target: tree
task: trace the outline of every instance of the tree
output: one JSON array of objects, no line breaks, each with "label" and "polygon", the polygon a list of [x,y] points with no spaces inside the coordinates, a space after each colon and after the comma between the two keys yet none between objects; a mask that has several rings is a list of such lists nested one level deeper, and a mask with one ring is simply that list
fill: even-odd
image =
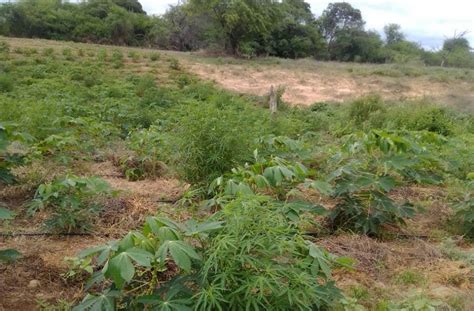
[{"label": "tree", "polygon": [[389,45],[401,42],[405,40],[405,36],[401,30],[401,26],[397,24],[389,24],[384,27],[384,31],[386,38],[386,44]]},{"label": "tree", "polygon": [[279,7],[278,5],[280,18],[278,18],[278,23],[274,25],[271,35],[271,55],[288,58],[298,58],[302,57],[315,56],[320,50],[324,49],[324,41],[321,35],[314,16],[311,11],[310,5],[303,0],[283,0]]},{"label": "tree", "polygon": [[321,17],[321,27],[323,36],[325,37],[329,45],[330,45],[339,33],[349,30],[362,30],[365,24],[364,20],[363,22],[361,11],[352,7],[349,3],[343,2],[339,2],[335,3],[330,3],[327,8],[323,13]]},{"label": "tree", "polygon": [[146,13],[143,9],[141,3],[137,0],[113,0],[114,3],[119,6],[124,8],[128,11],[130,12],[142,14],[146,14]]},{"label": "tree", "polygon": [[378,33],[374,31],[366,31],[358,29],[348,29],[337,36],[333,43],[332,47],[331,60],[346,61],[382,63],[386,60],[383,52],[383,42]]},{"label": "tree", "polygon": [[467,30],[458,34],[455,33],[453,37],[449,38],[444,41],[443,48],[441,52],[442,58],[441,65],[442,67],[446,65],[450,66],[461,67],[466,66],[471,68],[474,64],[474,54],[470,52],[471,48],[469,42],[465,37]]},{"label": "tree", "polygon": [[211,12],[212,16],[221,28],[226,37],[226,44],[233,54],[240,54],[244,50],[263,50],[266,42],[270,34],[272,26],[277,22],[277,9],[276,4],[279,2],[275,0],[190,0],[189,3],[195,12],[203,13],[204,12]]}]

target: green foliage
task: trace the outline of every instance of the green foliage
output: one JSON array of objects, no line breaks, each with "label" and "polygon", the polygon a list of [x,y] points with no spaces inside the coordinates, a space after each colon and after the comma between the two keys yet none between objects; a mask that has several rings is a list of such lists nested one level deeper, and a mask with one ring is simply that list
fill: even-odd
[{"label": "green foliage", "polygon": [[474,181],[469,181],[466,187],[466,189],[462,196],[455,202],[453,206],[455,213],[454,218],[456,222],[461,230],[461,233],[465,235],[469,239],[474,239]]},{"label": "green foliage", "polygon": [[154,62],[160,59],[160,53],[156,52],[154,52],[149,55],[150,60]]},{"label": "green foliage", "polygon": [[113,64],[114,68],[118,69],[119,68],[123,67],[124,56],[121,50],[120,50],[117,49],[112,52],[111,61]]},{"label": "green foliage", "polygon": [[0,53],[6,53],[6,54],[10,52],[10,46],[7,42],[3,41],[0,41]]},{"label": "green foliage", "polygon": [[330,267],[336,264],[336,259],[325,251],[307,240],[281,211],[279,204],[275,204],[264,197],[247,197],[243,196],[225,206],[217,219],[225,220],[225,228],[213,234],[204,254],[205,261],[201,273],[204,280],[202,289],[196,295],[196,308],[203,310],[225,309],[230,310],[240,310],[248,308],[256,310],[265,310],[269,305],[278,310],[317,308],[328,306],[338,295],[338,291],[330,280]]},{"label": "green foliage", "polygon": [[132,180],[139,180],[145,178],[155,178],[163,174],[165,167],[163,162],[165,151],[164,152],[163,133],[155,126],[152,127],[131,132],[127,138],[127,145],[130,150],[134,152],[134,155],[129,156],[125,159],[121,159],[121,166],[127,179]]},{"label": "green foliage", "polygon": [[187,181],[196,182],[210,181],[229,170],[237,163],[243,162],[251,152],[251,147],[255,139],[263,129],[261,115],[251,108],[247,108],[239,103],[234,103],[230,105],[210,104],[202,104],[189,106],[185,111],[186,115],[181,118],[175,135],[176,153],[176,166],[181,176]]},{"label": "green foliage", "polygon": [[46,209],[51,213],[49,218],[45,222],[45,226],[50,230],[70,233],[76,230],[83,231],[87,231],[91,229],[93,219],[100,211],[100,205],[93,201],[100,195],[110,194],[110,189],[108,184],[100,178],[91,177],[87,178],[70,175],[64,177],[58,178],[52,182],[40,185],[36,192],[35,197],[28,207],[28,213],[33,216],[37,211]]},{"label": "green foliage", "polygon": [[11,170],[14,167],[22,163],[23,155],[8,150],[9,145],[14,141],[23,141],[27,139],[27,135],[22,134],[15,131],[10,127],[7,126],[0,123],[0,184],[10,184],[15,182],[15,177],[12,175]]},{"label": "green foliage", "polygon": [[[0,249],[0,262],[13,262],[22,257],[21,253],[14,249]],[[10,220],[14,218],[15,214],[15,213],[0,206],[0,223],[4,220]]]},{"label": "green foliage", "polygon": [[0,73],[0,93],[5,93],[13,91],[14,87],[13,80],[12,82],[12,78],[10,75],[2,73]]},{"label": "green foliage", "polygon": [[[285,214],[286,208],[266,197],[243,196],[225,206],[222,211],[213,216],[211,222],[197,223],[191,220],[184,224],[178,224],[166,219],[155,217],[148,218],[141,232],[131,232],[120,241],[85,251],[80,254],[80,258],[95,258],[95,263],[102,268],[92,275],[89,287],[97,282],[101,283],[110,280],[117,291],[111,296],[108,291],[101,295],[88,295],[77,308],[81,310],[92,304],[125,304],[130,308],[158,306],[170,302],[172,310],[191,306],[200,310],[212,310],[217,309],[238,310],[248,307],[257,310],[262,310],[269,306],[284,310],[289,309],[304,309],[310,306],[317,308],[327,306],[340,295],[330,280],[331,267],[335,265],[348,265],[347,259],[334,257],[308,240]],[[161,272],[170,270],[175,264],[178,269],[171,279],[160,279]]]},{"label": "green foliage", "polygon": [[328,181],[332,183],[334,188],[334,195],[340,201],[331,212],[330,218],[333,228],[346,227],[367,234],[379,234],[384,225],[395,225],[404,224],[404,219],[413,216],[415,211],[410,203],[397,203],[387,195],[392,190],[402,181],[415,181],[421,183],[436,183],[440,181],[436,169],[438,161],[429,151],[428,146],[439,143],[439,137],[427,133],[398,135],[373,130],[367,134],[351,135],[344,146],[342,152],[335,155],[328,166],[337,168],[328,175]]},{"label": "green foliage", "polygon": [[0,262],[5,262],[10,263],[15,261],[21,258],[22,257],[21,253],[14,249],[1,249],[0,252]]},{"label": "green foliage", "polygon": [[370,96],[364,97],[352,102],[349,109],[349,116],[355,123],[359,125],[368,120],[371,115],[378,112],[384,112],[385,107],[380,96],[376,95],[372,95]]}]

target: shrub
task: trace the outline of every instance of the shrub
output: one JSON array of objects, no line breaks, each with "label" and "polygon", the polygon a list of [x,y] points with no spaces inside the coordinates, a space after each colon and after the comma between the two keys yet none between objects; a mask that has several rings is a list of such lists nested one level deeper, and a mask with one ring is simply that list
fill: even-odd
[{"label": "shrub", "polygon": [[250,155],[254,140],[263,129],[261,124],[263,120],[250,109],[246,109],[237,103],[233,106],[221,107],[216,104],[208,104],[202,103],[186,107],[186,115],[179,119],[177,130],[173,139],[177,147],[175,161],[175,165],[183,178],[192,183],[210,181],[228,171],[237,164],[245,161]]},{"label": "shrub", "polygon": [[147,129],[143,129],[132,131],[127,138],[127,147],[135,153],[120,160],[121,167],[127,179],[134,181],[146,178],[155,178],[163,174],[166,168],[162,161],[163,157],[164,149],[163,140],[163,135],[157,127],[153,126]]},{"label": "shrub", "polygon": [[64,49],[63,49],[62,53],[66,60],[73,61],[74,59],[74,57],[71,49],[70,48],[66,48]]},{"label": "shrub", "polygon": [[113,64],[114,68],[118,69],[119,68],[123,67],[123,62],[124,58],[123,53],[119,50],[114,50],[112,54],[111,60]]},{"label": "shrub", "polygon": [[43,49],[43,53],[42,51],[43,56],[53,56],[55,52],[56,51],[52,48],[47,48]]},{"label": "shrub", "polygon": [[369,119],[370,115],[376,112],[384,111],[385,108],[382,100],[380,96],[376,95],[372,95],[370,96],[364,97],[352,102],[349,108],[349,115],[351,119],[355,121],[355,123],[359,125],[363,123]]},{"label": "shrub", "polygon": [[[404,223],[405,219],[414,215],[415,211],[412,204],[396,202],[386,194],[394,189],[401,182],[436,183],[441,181],[437,173],[438,168],[438,160],[430,151],[430,144],[437,141],[438,136],[428,133],[413,133],[402,135],[375,130],[365,134],[355,134],[350,136],[342,151],[331,160],[336,162],[336,168],[329,174],[328,179],[334,186],[334,197],[338,199],[337,206],[330,212],[330,221],[333,229],[342,228],[348,228],[365,234],[374,235],[379,235],[385,225],[396,226]],[[329,162],[327,167],[334,167]]]},{"label": "shrub", "polygon": [[170,69],[178,71],[181,70],[181,66],[179,62],[176,58],[170,58],[169,61],[169,67]]},{"label": "shrub", "polygon": [[147,75],[140,77],[140,78],[137,82],[136,91],[136,95],[140,97],[144,97],[147,91],[151,89],[156,89],[156,83],[155,78],[151,75]]},{"label": "shrub", "polygon": [[151,61],[156,61],[160,59],[160,53],[156,52],[152,52],[149,57]]},{"label": "shrub", "polygon": [[4,41],[0,41],[0,53],[9,53],[10,51],[10,47],[8,43]]},{"label": "shrub", "polygon": [[70,233],[76,230],[83,232],[91,229],[93,219],[100,211],[100,205],[93,201],[100,195],[109,194],[110,190],[109,186],[106,182],[99,178],[92,177],[86,178],[69,175],[64,177],[55,179],[53,182],[40,185],[36,192],[35,197],[28,207],[28,212],[31,216],[38,211],[44,209],[48,209],[51,213],[49,218],[45,222],[45,226],[50,230]]},{"label": "shrub", "polygon": [[140,54],[139,54],[135,51],[129,51],[128,54],[128,58],[132,59],[134,62],[138,62],[140,58]]},{"label": "shrub", "polygon": [[90,271],[94,270],[89,287],[97,283],[111,284],[110,289],[100,294],[89,294],[78,308],[95,305],[100,309],[104,303],[111,305],[122,305],[129,309],[163,308],[172,305],[171,310],[186,309],[191,306],[200,310],[239,310],[250,308],[257,310],[292,310],[315,309],[329,307],[341,294],[329,277],[333,265],[348,265],[349,261],[345,258],[336,258],[307,239],[283,212],[284,206],[275,203],[266,197],[248,196],[239,198],[226,206],[208,222],[200,223],[191,220],[184,224],[178,224],[166,219],[155,217],[148,218],[144,227],[140,232],[131,232],[120,241],[92,249],[83,251],[78,262],[96,262],[96,269],[86,268]]},{"label": "shrub", "polygon": [[[454,124],[454,119],[451,113],[447,108],[435,106],[428,103],[413,103],[409,106],[407,105],[403,105],[394,110],[390,115],[390,120],[397,129],[405,129],[415,131],[421,131],[425,130],[443,135],[448,135],[453,132]],[[409,109],[411,113],[406,113],[407,109]]]},{"label": "shrub", "polygon": [[100,49],[98,52],[97,57],[98,61],[103,62],[107,61],[108,53],[107,55],[107,50],[105,49]]},{"label": "shrub", "polygon": [[11,92],[14,88],[13,82],[11,76],[6,74],[0,74],[0,93],[2,93]]},{"label": "shrub", "polygon": [[466,191],[462,197],[455,202],[454,207],[455,214],[454,217],[456,224],[460,224],[459,228],[461,233],[465,235],[469,239],[474,239],[474,198],[472,190],[474,189],[474,180],[469,182],[468,182]]}]

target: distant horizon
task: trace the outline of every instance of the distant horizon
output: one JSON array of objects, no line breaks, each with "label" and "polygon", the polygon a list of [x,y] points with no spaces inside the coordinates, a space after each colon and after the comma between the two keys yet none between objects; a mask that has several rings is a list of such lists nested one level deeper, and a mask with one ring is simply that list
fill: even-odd
[{"label": "distant horizon", "polygon": [[[444,40],[464,31],[469,31],[465,37],[470,43],[471,47],[474,47],[474,19],[471,14],[474,10],[474,3],[467,0],[452,0],[448,3],[445,1],[435,3],[428,0],[420,0],[416,1],[410,0],[355,0],[351,1],[345,1],[361,11],[368,30],[375,30],[383,36],[383,27],[388,24],[393,23],[400,25],[408,40],[419,43],[424,48],[428,50],[435,50],[441,48]],[[165,13],[169,6],[178,4],[179,0],[139,0],[147,14],[152,15],[160,15]],[[312,11],[315,16],[320,16],[329,3],[339,1],[330,1],[306,0],[311,6]],[[10,2],[7,0],[0,0],[1,3]],[[70,2],[77,2],[81,0],[70,0]]]}]

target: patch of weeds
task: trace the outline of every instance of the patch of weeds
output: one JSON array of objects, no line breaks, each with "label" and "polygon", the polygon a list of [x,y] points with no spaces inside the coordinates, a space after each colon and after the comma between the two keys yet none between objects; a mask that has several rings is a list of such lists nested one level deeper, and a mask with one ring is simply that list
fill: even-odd
[{"label": "patch of weeds", "polygon": [[474,266],[474,253],[467,251],[464,250],[457,246],[455,241],[454,240],[449,238],[443,241],[440,247],[441,252],[450,259],[453,260],[458,261],[456,260],[462,261],[469,265]]},{"label": "patch of weeds", "polygon": [[174,58],[170,58],[169,61],[169,68],[176,71],[180,71],[182,69],[180,64],[178,60],[179,59]]},{"label": "patch of weeds", "polygon": [[72,49],[68,48],[64,48],[62,52],[62,54],[65,58],[65,59],[69,61],[73,61],[74,59],[73,52],[72,54]]},{"label": "patch of weeds", "polygon": [[396,284],[405,285],[419,285],[424,284],[426,280],[422,274],[416,271],[412,270],[407,270],[400,272],[395,278],[395,282]]},{"label": "patch of weeds", "polygon": [[135,51],[129,51],[128,54],[128,58],[132,59],[134,63],[135,62],[138,62],[140,59],[140,54]]},{"label": "patch of weeds", "polygon": [[161,56],[160,53],[156,52],[151,52],[149,56],[150,60],[154,62],[160,59]]},{"label": "patch of weeds", "polygon": [[99,213],[102,207],[94,200],[101,195],[112,194],[109,186],[103,179],[90,177],[86,178],[69,175],[64,177],[56,179],[52,182],[40,185],[37,190],[34,199],[28,206],[28,214],[33,215],[40,210],[46,209],[50,212],[50,216],[45,222],[46,228],[51,231],[70,233],[76,231],[84,232],[90,230],[94,219]]},{"label": "patch of weeds", "polygon": [[10,46],[7,42],[3,41],[0,41],[0,53],[6,53],[6,54],[10,52]]},{"label": "patch of weeds", "polygon": [[97,54],[97,60],[101,62],[103,62],[107,61],[108,55],[107,50],[105,49],[100,49]]},{"label": "patch of weeds", "polygon": [[5,93],[13,91],[14,87],[13,80],[11,76],[7,74],[0,74],[0,93]]},{"label": "patch of weeds", "polygon": [[52,48],[45,48],[44,50],[43,48],[42,55],[45,56],[50,57],[54,56],[55,52],[56,51]]},{"label": "patch of weeds", "polygon": [[124,57],[122,51],[121,51],[117,49],[112,52],[111,61],[115,69],[122,68],[123,66]]}]

